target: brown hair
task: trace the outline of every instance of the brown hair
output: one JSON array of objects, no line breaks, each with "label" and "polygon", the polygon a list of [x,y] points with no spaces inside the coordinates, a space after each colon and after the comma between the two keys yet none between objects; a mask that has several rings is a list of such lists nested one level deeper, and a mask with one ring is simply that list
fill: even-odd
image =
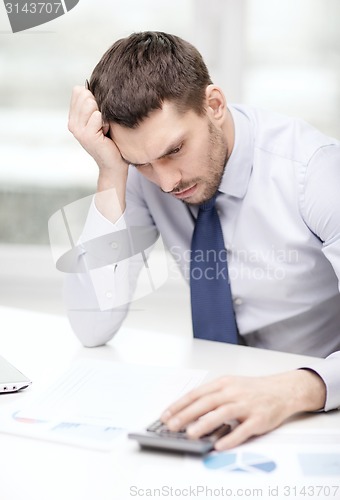
[{"label": "brown hair", "polygon": [[126,127],[133,128],[139,125],[153,110],[160,109],[165,100],[173,101],[181,113],[191,109],[201,116],[204,111],[205,89],[211,82],[209,73],[201,55],[194,46],[179,37],[161,32],[154,32],[148,31],[134,34],[115,42],[112,46],[103,56],[93,71],[90,82],[90,88],[96,99],[105,122],[114,122]]}]

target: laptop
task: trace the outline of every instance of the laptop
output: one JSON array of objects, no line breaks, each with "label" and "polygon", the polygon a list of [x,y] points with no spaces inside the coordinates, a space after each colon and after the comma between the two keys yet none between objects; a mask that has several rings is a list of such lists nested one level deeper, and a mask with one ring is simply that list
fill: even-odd
[{"label": "laptop", "polygon": [[16,368],[7,361],[7,360],[0,356],[0,393],[11,393],[19,391],[28,387],[32,382]]}]

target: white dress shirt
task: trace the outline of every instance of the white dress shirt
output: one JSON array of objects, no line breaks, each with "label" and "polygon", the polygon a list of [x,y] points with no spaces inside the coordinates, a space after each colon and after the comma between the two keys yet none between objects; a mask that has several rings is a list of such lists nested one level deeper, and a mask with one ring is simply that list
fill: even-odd
[{"label": "white dress shirt", "polygon": [[[235,105],[230,107],[235,127],[235,144],[220,185],[217,206],[221,221],[228,258],[229,274],[238,328],[247,345],[328,358],[316,361],[308,367],[320,374],[327,386],[326,410],[340,407],[340,297],[339,290],[340,268],[340,142],[326,136],[302,121],[244,106]],[[68,275],[65,288],[70,320],[75,332],[83,343],[90,346],[100,345],[109,341],[119,328],[127,312],[139,270],[144,266],[140,255],[88,272]],[[127,210],[115,226],[104,218],[93,205],[89,213],[82,237],[83,242],[131,226],[155,226],[185,277],[189,281],[190,247],[197,207],[190,207],[161,190],[138,173],[134,167],[130,167],[127,192]],[[78,257],[86,262],[87,254]]]}]

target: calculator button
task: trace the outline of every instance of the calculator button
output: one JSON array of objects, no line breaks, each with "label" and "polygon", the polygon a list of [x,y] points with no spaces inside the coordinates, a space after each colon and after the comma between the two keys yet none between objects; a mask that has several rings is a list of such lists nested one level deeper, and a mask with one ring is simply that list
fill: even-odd
[{"label": "calculator button", "polygon": [[154,432],[155,432],[160,429],[160,428],[165,425],[160,421],[158,420],[154,422],[147,428],[147,431]]}]

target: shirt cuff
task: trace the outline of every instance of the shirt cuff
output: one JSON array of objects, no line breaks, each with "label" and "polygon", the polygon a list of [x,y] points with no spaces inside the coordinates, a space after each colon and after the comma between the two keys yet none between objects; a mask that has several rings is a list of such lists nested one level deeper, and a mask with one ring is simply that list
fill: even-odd
[{"label": "shirt cuff", "polygon": [[316,361],[307,366],[300,367],[303,369],[308,369],[312,370],[320,376],[326,385],[326,401],[323,410],[327,411],[335,409],[340,409],[340,350],[328,356],[326,359]]}]

